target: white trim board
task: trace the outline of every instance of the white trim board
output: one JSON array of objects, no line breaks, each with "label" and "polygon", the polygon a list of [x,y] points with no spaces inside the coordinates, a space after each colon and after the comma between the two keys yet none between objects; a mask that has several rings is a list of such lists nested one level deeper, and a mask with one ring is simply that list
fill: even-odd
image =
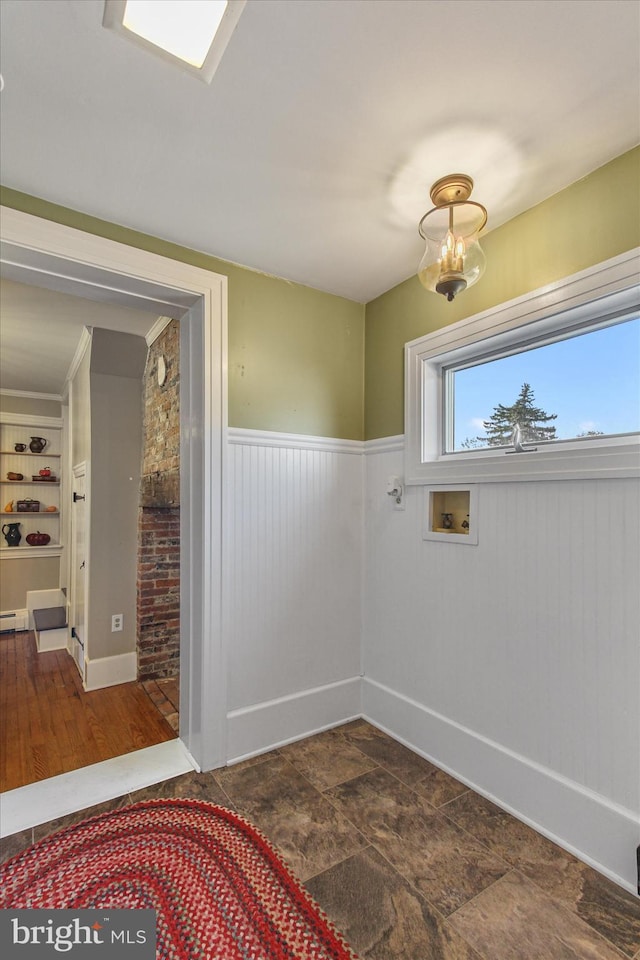
[{"label": "white trim board", "polygon": [[373,439],[366,441],[336,438],[234,427],[229,427],[227,431],[228,442],[232,444],[312,450],[338,453],[366,455],[400,451],[404,450],[404,434]]},{"label": "white trim board", "polygon": [[178,738],[153,746],[0,794],[1,810],[0,836],[4,837],[114,799],[198,768]]},{"label": "white trim board", "polygon": [[235,763],[357,718],[361,715],[361,677],[357,676],[235,710],[228,712],[228,742],[229,748],[228,763]]},{"label": "white trim board", "polygon": [[229,427],[227,432],[228,442],[234,444],[295,449],[316,450],[326,452],[352,454],[360,455],[364,452],[364,441],[276,432],[233,427]]},{"label": "white trim board", "polygon": [[89,692],[126,682],[135,681],[137,677],[137,657],[135,651],[103,658],[85,660],[83,684],[85,691]]},{"label": "white trim board", "polygon": [[425,706],[371,679],[363,678],[362,700],[364,717],[414,751],[444,770],[632,893],[636,892],[636,847],[638,842],[639,822],[635,814],[578,784],[429,709]]},{"label": "white trim board", "polygon": [[392,452],[400,452],[404,451],[405,438],[403,434],[391,436],[373,439],[364,442],[364,453],[367,455]]}]

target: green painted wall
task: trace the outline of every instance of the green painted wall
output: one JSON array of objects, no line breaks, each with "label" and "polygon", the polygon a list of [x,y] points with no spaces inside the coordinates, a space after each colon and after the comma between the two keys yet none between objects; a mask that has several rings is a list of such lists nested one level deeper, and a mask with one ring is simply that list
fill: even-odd
[{"label": "green painted wall", "polygon": [[451,304],[425,291],[414,276],[365,306],[261,273],[5,188],[1,191],[2,204],[31,214],[223,274],[229,277],[229,421],[231,426],[352,439],[370,439],[403,433],[403,347],[411,340],[640,245],[640,148],[636,148],[488,234],[483,243],[487,259],[487,270],[479,283]]},{"label": "green painted wall", "polygon": [[229,278],[229,418],[230,426],[359,440],[363,438],[364,392],[364,305],[257,272],[3,187],[0,198],[5,206],[224,275]]},{"label": "green painted wall", "polygon": [[367,304],[365,338],[365,439],[371,439],[404,433],[404,344],[437,329],[584,269],[640,245],[640,147],[615,159],[590,175],[489,233],[482,244],[487,260],[486,273],[475,286],[451,303],[425,290],[414,276]]}]

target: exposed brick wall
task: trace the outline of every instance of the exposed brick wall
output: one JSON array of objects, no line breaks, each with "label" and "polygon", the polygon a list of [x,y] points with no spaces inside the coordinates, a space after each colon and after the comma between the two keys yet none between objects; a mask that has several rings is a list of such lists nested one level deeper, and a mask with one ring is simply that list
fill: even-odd
[{"label": "exposed brick wall", "polygon": [[[179,367],[179,323],[173,320],[150,348],[143,382],[143,447],[138,537],[137,614],[138,678],[144,680],[173,677],[179,674],[180,536],[179,484],[180,456]],[[158,359],[163,354],[168,372],[164,385],[160,386],[157,380]]]},{"label": "exposed brick wall", "polygon": [[180,600],[179,588],[180,564],[179,509],[142,507],[140,511],[139,534],[137,609],[138,635],[138,678],[142,680],[173,677],[179,674],[179,650],[180,628],[179,610]]}]

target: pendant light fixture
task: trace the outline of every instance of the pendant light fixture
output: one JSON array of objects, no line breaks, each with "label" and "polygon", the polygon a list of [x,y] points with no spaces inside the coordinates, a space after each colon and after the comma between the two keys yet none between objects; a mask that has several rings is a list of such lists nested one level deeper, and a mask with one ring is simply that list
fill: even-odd
[{"label": "pendant light fixture", "polygon": [[487,211],[482,205],[469,199],[473,188],[473,179],[465,174],[451,174],[436,181],[431,188],[430,197],[435,206],[423,216],[419,225],[420,236],[426,241],[426,248],[418,270],[418,277],[426,289],[445,295],[449,303],[458,294],[476,282],[484,272],[485,258],[477,237],[487,222]]}]

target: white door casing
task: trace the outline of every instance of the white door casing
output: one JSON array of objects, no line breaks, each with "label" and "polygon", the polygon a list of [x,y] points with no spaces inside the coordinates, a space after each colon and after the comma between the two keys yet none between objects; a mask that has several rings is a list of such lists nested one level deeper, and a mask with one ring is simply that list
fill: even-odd
[{"label": "white door casing", "polygon": [[70,641],[71,653],[81,675],[84,679],[84,662],[88,654],[86,629],[88,592],[86,587],[88,575],[87,563],[88,553],[87,549],[86,500],[86,466],[84,462],[73,467],[72,499],[71,506],[71,538],[70,619],[71,635]]},{"label": "white door casing", "polygon": [[6,278],[100,301],[136,307],[181,320],[181,528],[183,539],[181,553],[181,717],[180,738],[201,769],[212,769],[226,762],[226,662],[222,623],[222,575],[224,476],[227,417],[227,277],[3,207],[0,223],[2,273]]}]

